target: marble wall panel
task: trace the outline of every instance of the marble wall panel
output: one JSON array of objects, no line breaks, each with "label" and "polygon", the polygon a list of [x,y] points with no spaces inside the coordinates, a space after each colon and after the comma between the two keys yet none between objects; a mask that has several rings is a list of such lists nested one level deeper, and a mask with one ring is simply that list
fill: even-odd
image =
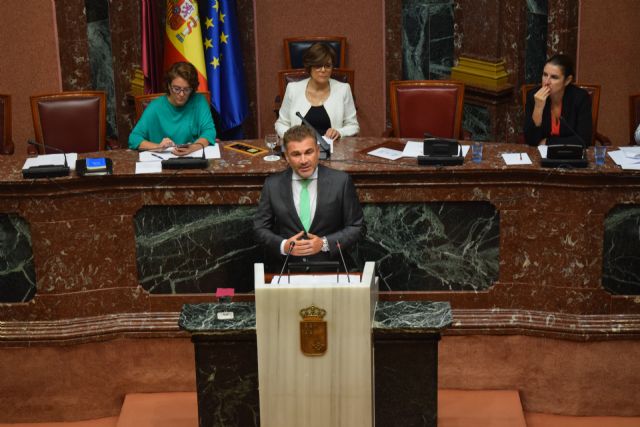
[{"label": "marble wall panel", "polygon": [[31,300],[36,292],[35,270],[31,242],[31,233],[27,222],[22,218],[14,214],[0,214],[0,303],[25,302]]},{"label": "marble wall panel", "polygon": [[526,42],[525,65],[525,72],[524,79],[525,83],[538,83],[540,80],[541,72],[546,59],[547,41],[548,0],[527,0],[527,23]]},{"label": "marble wall panel", "polygon": [[63,91],[84,90],[91,90],[91,73],[87,35],[87,23],[85,5],[85,0],[67,0],[55,2],[56,15],[62,84]]},{"label": "marble wall panel", "polygon": [[234,287],[237,292],[248,292],[253,290],[253,263],[262,258],[262,248],[253,241],[252,220],[256,206],[182,206],[178,207],[155,206],[142,208],[135,216],[136,243],[139,280],[144,289],[152,293],[213,293],[219,287]]},{"label": "marble wall panel", "polygon": [[640,295],[640,205],[620,205],[609,212],[604,221],[605,227],[603,249],[603,260],[602,285],[607,291],[617,295]]},{"label": "marble wall panel", "polygon": [[471,133],[471,140],[486,141],[493,140],[494,136],[491,127],[491,115],[488,109],[482,106],[465,103],[463,107],[463,121],[462,128]]},{"label": "marble wall panel", "polygon": [[136,286],[132,220],[131,216],[125,215],[105,216],[62,221],[38,222],[31,223],[31,227],[34,244],[34,253],[37,261],[38,292],[42,294],[54,293],[59,294],[109,288]]},{"label": "marble wall panel", "polygon": [[[348,268],[362,269],[366,261],[379,261],[379,274],[382,279],[381,290],[476,290],[488,289],[498,276],[499,215],[489,203],[418,203],[413,204],[369,204],[364,206],[368,235],[346,257]],[[242,206],[201,206],[179,207],[156,206],[143,208],[135,217],[137,258],[139,278],[143,288],[154,294],[214,292],[222,284],[233,285],[237,292],[249,292],[253,290],[253,262],[265,261],[263,249],[253,241],[251,220],[256,207]],[[281,267],[279,263],[270,267],[274,271]]]},{"label": "marble wall panel", "polygon": [[453,0],[404,0],[402,7],[402,41],[403,63],[403,80],[446,79],[450,74],[450,70],[453,65],[453,27],[454,23],[453,14]]},{"label": "marble wall panel", "polygon": [[487,290],[498,277],[499,251],[498,247],[499,233],[499,214],[490,203],[449,202],[445,203],[385,204],[364,205],[367,235],[354,254],[359,263],[373,260],[378,262],[381,291],[406,291]]}]

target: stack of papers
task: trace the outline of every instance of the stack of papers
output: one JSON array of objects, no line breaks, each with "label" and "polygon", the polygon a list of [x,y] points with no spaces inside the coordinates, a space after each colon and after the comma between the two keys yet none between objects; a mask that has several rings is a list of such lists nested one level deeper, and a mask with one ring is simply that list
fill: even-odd
[{"label": "stack of papers", "polygon": [[[161,161],[165,160],[180,157],[172,154],[173,148],[168,148],[170,149],[155,151],[143,151],[139,153],[139,160],[136,164],[135,174],[161,173],[162,171]],[[216,144],[207,146],[204,149],[205,159],[221,159],[220,145]],[[202,158],[202,148],[184,157],[198,158]]]},{"label": "stack of papers", "polygon": [[[46,154],[36,156],[38,157],[28,158],[25,162],[22,169],[27,169],[31,167],[37,166],[54,165],[59,165],[63,166],[65,163],[65,154]],[[67,163],[70,169],[71,170],[75,170],[76,163],[78,155],[77,153],[67,153],[66,156]]]},{"label": "stack of papers", "polygon": [[619,166],[623,169],[628,170],[640,170],[640,146],[631,146],[627,147],[622,147],[618,150],[608,152],[609,157]]}]

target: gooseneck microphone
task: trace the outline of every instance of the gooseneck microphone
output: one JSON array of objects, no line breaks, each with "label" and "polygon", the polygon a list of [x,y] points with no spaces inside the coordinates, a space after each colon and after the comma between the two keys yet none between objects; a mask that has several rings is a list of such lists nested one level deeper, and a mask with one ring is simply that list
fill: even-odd
[{"label": "gooseneck microphone", "polygon": [[30,139],[26,141],[29,145],[40,146],[63,154],[64,158],[64,165],[53,165],[55,164],[33,166],[22,170],[23,178],[34,178],[32,179],[40,178],[61,177],[69,175],[70,169],[67,161],[66,152],[56,147],[44,145]]},{"label": "gooseneck microphone", "polygon": [[314,126],[309,123],[301,114],[298,110],[295,115],[300,118],[303,123],[304,124],[315,132],[316,136],[317,143],[320,145],[321,149],[320,158],[323,159],[329,159],[331,154],[331,149],[328,143],[324,139],[323,137]]},{"label": "gooseneck microphone", "polygon": [[282,266],[280,274],[278,278],[277,284],[279,284],[283,273],[285,268],[287,264],[292,251],[295,245],[295,241],[291,241],[289,244],[289,247],[287,251],[286,257]]},{"label": "gooseneck microphone", "polygon": [[339,241],[336,241],[336,245],[340,255],[342,262],[347,278],[348,283],[350,283],[350,279],[349,274],[344,257],[341,249],[341,245]]},{"label": "gooseneck microphone", "polygon": [[589,143],[588,145],[579,134],[573,129],[562,115],[559,116],[561,122],[564,123],[565,127],[567,127],[574,136],[582,143],[583,147],[584,148],[588,147]]}]

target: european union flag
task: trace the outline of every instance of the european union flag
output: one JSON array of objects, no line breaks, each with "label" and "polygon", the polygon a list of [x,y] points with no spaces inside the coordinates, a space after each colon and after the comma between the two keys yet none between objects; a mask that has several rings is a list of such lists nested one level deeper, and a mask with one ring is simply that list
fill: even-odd
[{"label": "european union flag", "polygon": [[207,71],[207,78],[213,106],[220,116],[222,131],[239,126],[248,114],[248,104],[244,80],[240,41],[238,34],[235,0],[207,0],[207,6],[203,12],[202,26],[204,38],[205,59]]}]

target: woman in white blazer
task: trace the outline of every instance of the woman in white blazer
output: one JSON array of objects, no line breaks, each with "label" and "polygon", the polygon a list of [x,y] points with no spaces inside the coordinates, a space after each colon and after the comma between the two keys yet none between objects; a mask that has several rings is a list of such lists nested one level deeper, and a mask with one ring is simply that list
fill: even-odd
[{"label": "woman in white blazer", "polygon": [[354,101],[349,84],[340,82],[330,78],[336,55],[331,47],[322,43],[316,43],[308,49],[303,58],[305,68],[309,74],[310,78],[288,84],[275,126],[276,131],[281,137],[290,127],[301,124],[301,119],[295,115],[298,112],[323,135],[333,140],[346,136],[353,136],[359,132],[359,128]]}]

